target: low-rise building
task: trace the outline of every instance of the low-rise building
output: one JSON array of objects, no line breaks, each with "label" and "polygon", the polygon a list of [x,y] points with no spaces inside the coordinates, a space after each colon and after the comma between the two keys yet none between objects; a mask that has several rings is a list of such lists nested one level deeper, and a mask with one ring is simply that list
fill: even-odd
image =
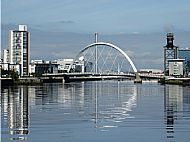
[{"label": "low-rise building", "polygon": [[74,59],[60,59],[56,60],[52,63],[58,64],[58,72],[61,73],[69,72],[69,70],[72,64]]},{"label": "low-rise building", "polygon": [[58,65],[56,64],[52,64],[51,62],[49,63],[35,64],[35,73],[37,74],[52,73],[58,73]]},{"label": "low-rise building", "polygon": [[54,63],[50,62],[52,61],[37,60],[32,60],[30,65],[29,72],[30,74],[41,75],[45,73],[58,73],[58,64]]},{"label": "low-rise building", "polygon": [[139,72],[142,73],[148,73],[159,74],[163,73],[163,71],[159,69],[140,69]]},{"label": "low-rise building", "polygon": [[172,76],[180,76],[180,77],[184,75],[183,66],[184,59],[170,59],[169,61],[168,59],[169,65],[169,75]]}]

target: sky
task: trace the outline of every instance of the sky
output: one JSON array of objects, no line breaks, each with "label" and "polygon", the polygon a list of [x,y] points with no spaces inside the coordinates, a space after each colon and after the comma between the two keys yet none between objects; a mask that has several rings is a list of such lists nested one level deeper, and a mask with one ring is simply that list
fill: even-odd
[{"label": "sky", "polygon": [[34,27],[46,30],[50,30],[83,33],[100,32],[104,34],[132,33],[143,32],[153,32],[158,31],[171,30],[169,28],[175,27],[176,29],[185,30],[190,28],[190,18],[188,18],[190,13],[190,1],[188,0],[145,0],[52,0],[10,0],[2,0],[2,23],[7,24],[12,24],[29,23],[33,27]]},{"label": "sky", "polygon": [[[157,57],[157,65],[153,65],[149,67],[161,68],[163,53],[157,54],[159,53],[154,50],[159,48],[158,52],[162,52],[162,47],[165,43],[165,36],[167,32],[174,32],[176,37],[176,44],[180,45],[183,47],[190,47],[190,40],[188,41],[190,33],[190,20],[189,16],[190,12],[190,0],[111,0],[10,0],[1,0],[1,19],[2,49],[7,47],[8,30],[17,29],[19,24],[27,24],[31,34],[31,59],[37,58],[40,53],[46,50],[45,55],[41,56],[45,59],[49,59],[62,58],[68,56],[73,56],[82,48],[93,41],[93,34],[96,32],[100,33],[101,38],[113,43],[116,43],[130,53],[140,54],[137,52],[149,53],[150,58],[146,59],[143,63],[150,61],[155,57]],[[134,60],[137,62],[143,61],[138,56],[134,56]],[[142,63],[136,63],[138,64],[142,66]]]}]

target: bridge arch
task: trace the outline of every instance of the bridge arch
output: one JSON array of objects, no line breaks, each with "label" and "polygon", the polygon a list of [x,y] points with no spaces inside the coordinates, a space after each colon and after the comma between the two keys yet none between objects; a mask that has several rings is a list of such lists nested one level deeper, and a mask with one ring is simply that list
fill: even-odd
[{"label": "bridge arch", "polygon": [[90,48],[95,46],[102,45],[109,46],[107,47],[113,48],[120,52],[127,60],[130,64],[134,72],[137,73],[138,72],[136,67],[132,61],[129,57],[122,49],[115,45],[110,43],[104,42],[95,42],[97,43],[93,43],[89,45],[84,48],[79,52],[74,60],[72,65],[73,65],[75,61],[76,61],[83,52]]}]

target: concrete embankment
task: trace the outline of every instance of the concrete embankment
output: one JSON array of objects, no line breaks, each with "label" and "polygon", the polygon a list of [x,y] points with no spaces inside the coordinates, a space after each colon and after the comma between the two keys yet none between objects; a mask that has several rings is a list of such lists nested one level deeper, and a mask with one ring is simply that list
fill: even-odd
[{"label": "concrete embankment", "polygon": [[1,86],[3,86],[7,85],[5,86],[9,85],[13,85],[14,83],[13,79],[11,78],[0,78]]},{"label": "concrete embankment", "polygon": [[39,78],[19,78],[19,79],[14,81],[14,84],[21,85],[29,85],[42,84],[42,80]]},{"label": "concrete embankment", "polygon": [[179,85],[190,86],[190,78],[164,78],[160,80],[159,79],[159,83],[164,84],[170,84]]},{"label": "concrete embankment", "polygon": [[30,77],[23,77],[21,78],[15,79],[15,80],[11,78],[1,78],[1,84],[2,86],[17,85],[36,85],[46,83],[52,83],[63,82],[63,78],[46,78]]}]

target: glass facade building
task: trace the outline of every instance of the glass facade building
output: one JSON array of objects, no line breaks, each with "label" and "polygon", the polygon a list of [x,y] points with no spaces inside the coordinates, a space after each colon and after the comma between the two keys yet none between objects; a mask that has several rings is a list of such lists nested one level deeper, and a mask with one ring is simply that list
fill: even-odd
[{"label": "glass facade building", "polygon": [[178,58],[181,59],[185,59],[184,64],[184,69],[186,76],[190,71],[190,49],[179,49],[178,52]]}]

